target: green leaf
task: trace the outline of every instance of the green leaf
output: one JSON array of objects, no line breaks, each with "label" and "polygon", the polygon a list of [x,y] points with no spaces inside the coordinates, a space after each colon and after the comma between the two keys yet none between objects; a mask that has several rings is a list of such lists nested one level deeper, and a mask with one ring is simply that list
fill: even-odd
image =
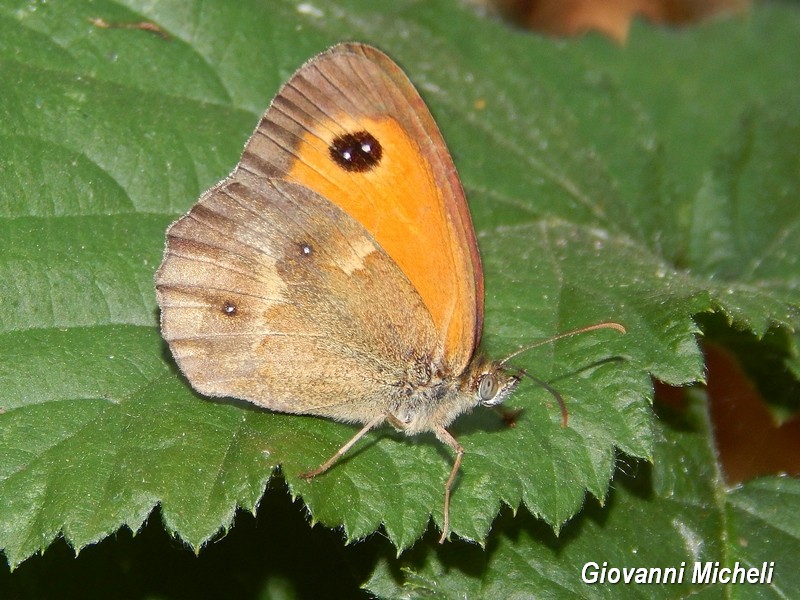
[{"label": "green leaf", "polygon": [[[597,332],[532,350],[513,362],[558,389],[570,410],[569,428],[562,429],[553,397],[528,383],[508,402],[522,411],[513,428],[483,409],[458,421],[451,430],[467,450],[452,502],[453,533],[484,543],[501,506],[524,507],[556,531],[582,508],[587,493],[604,502],[619,450],[634,458],[656,459],[650,375],[677,386],[703,380],[694,314],[716,310],[761,336],[771,325],[792,333],[798,325],[797,202],[798,85],[794,73],[800,17],[788,6],[757,9],[750,20],[719,22],[680,36],[640,27],[624,50],[595,37],[568,43],[515,34],[453,2],[398,2],[383,8],[365,0],[343,0],[319,6],[296,2],[6,2],[0,9],[0,285],[4,310],[0,319],[0,544],[13,567],[62,535],[77,551],[125,526],[136,532],[157,504],[166,528],[195,549],[231,526],[237,506],[253,512],[274,470],[280,466],[292,495],[301,497],[314,521],[342,528],[348,541],[365,537],[381,526],[397,549],[408,548],[442,515],[443,486],[453,457],[430,436],[408,439],[390,431],[373,432],[331,471],[309,483],[297,475],[320,464],[355,433],[355,428],[319,419],[270,413],[237,401],[203,399],[182,379],[159,335],[152,276],[160,261],[166,226],[235,166],[242,146],[280,84],[305,60],[336,41],[355,39],[377,44],[405,67],[437,117],[467,189],[486,271],[487,306],[483,345],[489,356],[503,357],[522,345],[578,326],[611,319],[624,323],[630,333]],[[128,26],[155,22],[164,34]],[[668,473],[676,458],[667,452],[660,467]],[[672,87],[660,79],[667,68],[675,75]],[[718,72],[708,76],[710,55]]]},{"label": "green leaf", "polygon": [[800,157],[792,151],[800,137],[800,110],[763,110],[751,109],[744,114],[733,140],[724,151],[699,190],[693,207],[692,230],[689,258],[696,271],[716,281],[713,285],[719,306],[743,326],[763,335],[772,322],[791,326],[797,322],[797,307],[800,296],[797,279],[800,245],[797,234],[800,224],[796,200],[800,194]]},{"label": "green leaf", "polygon": [[[384,598],[549,597],[677,598],[701,593],[712,594],[719,589],[701,578],[707,562],[732,569],[736,566],[773,570],[770,583],[732,585],[733,597],[781,597],[800,582],[800,578],[789,557],[796,557],[800,534],[795,515],[800,487],[797,479],[768,477],[729,491],[714,467],[714,454],[708,443],[710,428],[704,400],[697,398],[685,418],[667,414],[657,424],[657,441],[652,465],[641,462],[621,465],[604,508],[592,503],[556,537],[526,512],[513,519],[507,513],[499,519],[487,551],[461,544],[446,547],[420,546],[398,558],[384,557],[365,587]],[[612,569],[673,568],[671,579],[638,584],[608,581]]]}]

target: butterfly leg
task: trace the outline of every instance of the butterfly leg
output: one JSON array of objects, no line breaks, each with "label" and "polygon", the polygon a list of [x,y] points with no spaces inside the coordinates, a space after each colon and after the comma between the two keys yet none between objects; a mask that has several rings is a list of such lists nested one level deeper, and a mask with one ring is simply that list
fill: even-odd
[{"label": "butterfly leg", "polygon": [[298,475],[304,479],[311,479],[323,473],[333,466],[350,448],[368,432],[382,423],[386,420],[386,415],[380,415],[369,422],[360,430],[330,458],[316,469]]},{"label": "butterfly leg", "polygon": [[439,540],[440,545],[446,541],[449,535],[449,514],[450,500],[452,487],[461,464],[464,453],[464,449],[452,435],[443,427],[438,426],[435,431],[437,438],[451,447],[456,452],[456,457],[450,474],[445,484],[444,509],[444,518],[442,530],[442,534]]}]

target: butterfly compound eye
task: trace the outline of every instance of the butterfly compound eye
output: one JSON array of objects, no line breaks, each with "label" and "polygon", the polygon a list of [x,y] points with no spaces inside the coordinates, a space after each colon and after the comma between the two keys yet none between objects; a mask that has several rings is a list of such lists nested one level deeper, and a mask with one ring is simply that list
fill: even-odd
[{"label": "butterfly compound eye", "polygon": [[493,402],[499,390],[499,383],[494,373],[486,373],[481,376],[478,387],[478,395],[482,403],[489,406],[496,404],[496,402]]},{"label": "butterfly compound eye", "polygon": [[329,150],[331,159],[340,167],[346,171],[353,172],[365,172],[373,169],[380,163],[382,156],[382,146],[374,136],[366,130],[352,133],[346,133],[335,138],[331,143]]}]

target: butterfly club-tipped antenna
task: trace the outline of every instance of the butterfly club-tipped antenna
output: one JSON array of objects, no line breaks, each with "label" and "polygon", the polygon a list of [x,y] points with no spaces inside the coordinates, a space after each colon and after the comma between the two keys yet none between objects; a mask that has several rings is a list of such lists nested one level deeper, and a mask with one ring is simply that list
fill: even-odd
[{"label": "butterfly club-tipped antenna", "polygon": [[[520,348],[504,358],[498,363],[502,366],[505,366],[509,360],[523,353],[535,348],[563,339],[589,332],[601,329],[612,329],[624,334],[627,332],[626,328],[621,324],[614,322],[602,322],[561,333]],[[545,381],[530,374],[525,369],[519,370],[519,376],[524,376],[529,378],[542,387],[556,399],[560,407],[562,418],[562,428],[566,428],[568,421],[568,412],[565,401],[560,393]]]}]

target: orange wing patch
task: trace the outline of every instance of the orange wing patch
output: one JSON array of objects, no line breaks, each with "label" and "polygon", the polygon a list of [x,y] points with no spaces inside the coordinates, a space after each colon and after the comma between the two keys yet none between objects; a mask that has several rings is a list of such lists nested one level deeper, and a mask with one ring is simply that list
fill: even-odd
[{"label": "orange wing patch", "polygon": [[[471,329],[474,325],[463,322],[463,312],[457,308],[474,301],[459,297],[462,287],[456,276],[464,267],[454,263],[454,248],[446,246],[456,238],[444,209],[445,205],[433,176],[416,143],[410,139],[398,122],[390,118],[353,120],[344,115],[335,115],[327,131],[306,134],[298,145],[299,153],[285,178],[310,188],[333,202],[362,224],[415,286],[432,317],[444,348],[452,349],[464,346],[464,329]],[[369,147],[351,149],[336,140],[359,143],[358,136],[353,137],[353,132],[364,134]],[[365,159],[359,162],[358,152],[364,153]]]}]

